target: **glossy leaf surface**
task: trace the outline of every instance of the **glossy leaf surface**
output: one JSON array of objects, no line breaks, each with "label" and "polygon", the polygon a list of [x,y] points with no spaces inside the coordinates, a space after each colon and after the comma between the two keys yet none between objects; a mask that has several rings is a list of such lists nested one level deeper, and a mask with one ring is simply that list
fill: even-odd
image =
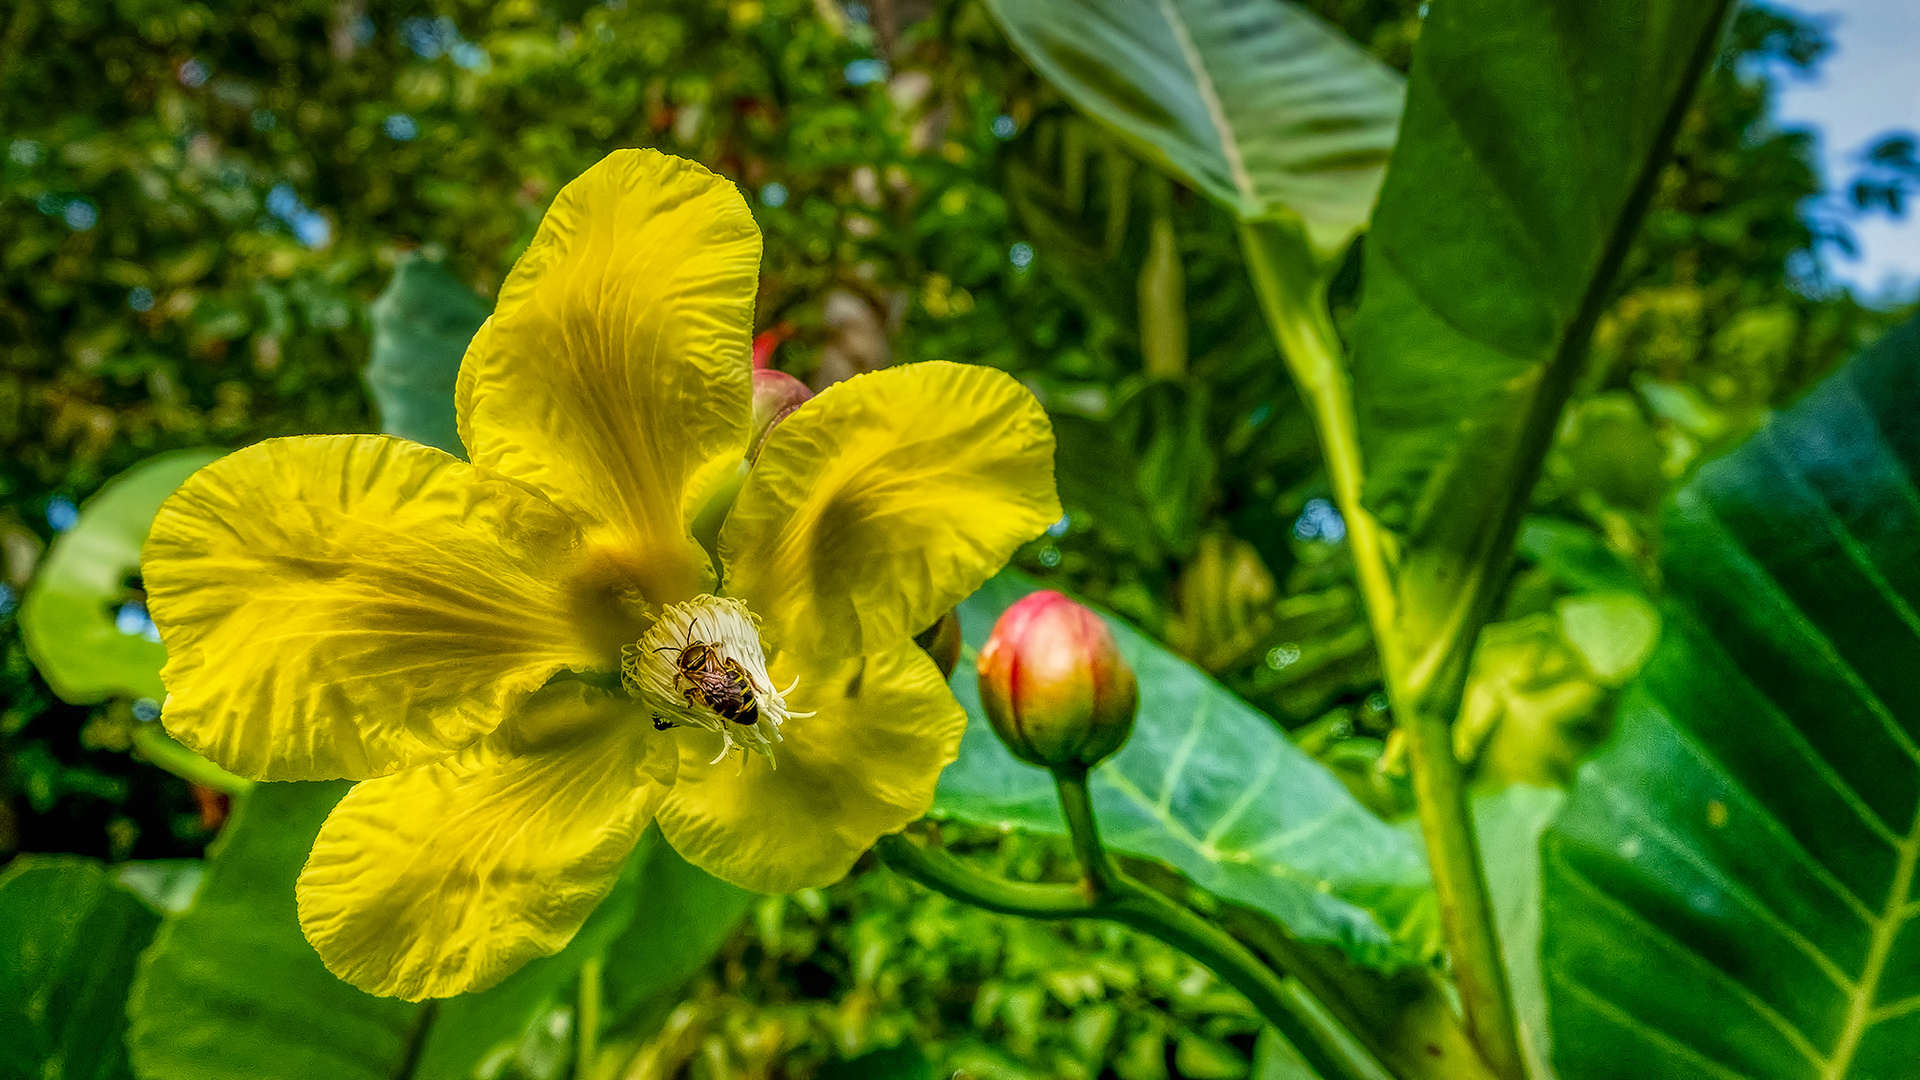
[{"label": "glossy leaf surface", "polygon": [[[1433,901],[1418,837],[1385,824],[1360,805],[1334,776],[1285,738],[1278,726],[1187,663],[1117,619],[1107,618],[1120,650],[1139,678],[1140,708],[1132,737],[1122,750],[1092,772],[1091,787],[1104,838],[1116,850],[1166,862],[1208,892],[1267,913],[1301,941],[1337,945],[1362,964],[1388,970],[1427,959],[1436,946]],[[973,657],[1002,611],[1037,584],[1017,574],[1004,571],[959,607],[968,652],[952,677],[955,692],[970,714],[958,761],[943,774],[933,812],[980,823],[1064,833],[1051,776],[1016,760],[995,737],[980,707]]]},{"label": "glossy leaf surface", "polygon": [[1884,1079],[1913,1076],[1920,1034],[1920,626],[1920,323],[1907,323],[1728,456],[1706,466],[1671,502],[1665,519],[1666,630],[1662,644],[1623,703],[1616,741],[1584,769],[1571,802],[1544,842],[1544,964],[1556,1063],[1562,1077]]},{"label": "glossy leaf surface", "polygon": [[75,527],[55,540],[22,604],[19,622],[32,659],[55,692],[71,703],[90,704],[118,694],[162,700],[166,694],[158,674],[167,656],[129,580],[139,572],[140,552],[160,504],[193,472],[224,454],[218,449],[193,449],[158,455],[116,478],[82,506]]},{"label": "glossy leaf surface", "polygon": [[136,959],[153,935],[159,915],[117,883],[105,865],[79,856],[22,856],[0,875],[0,1076],[10,1080],[117,1080],[130,1076],[123,1039],[126,1023],[125,1002]]},{"label": "glossy leaf surface", "polygon": [[399,263],[388,285],[370,307],[373,334],[370,360],[363,374],[369,391],[378,407],[384,431],[465,457],[452,407],[454,383],[468,343],[490,312],[491,306],[438,262],[416,258]]},{"label": "glossy leaf surface", "polygon": [[1146,156],[1246,219],[1295,216],[1322,257],[1338,252],[1368,220],[1398,123],[1403,93],[1400,76],[1318,17],[1282,0],[1146,0],[1106,4],[1093,0],[990,0],[989,6],[1014,43],[1052,85]]}]

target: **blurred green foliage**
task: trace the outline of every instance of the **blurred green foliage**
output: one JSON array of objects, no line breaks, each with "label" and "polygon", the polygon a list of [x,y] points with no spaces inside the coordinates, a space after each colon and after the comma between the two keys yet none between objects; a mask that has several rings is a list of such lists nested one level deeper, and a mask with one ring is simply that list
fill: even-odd
[{"label": "blurred green foliage", "polygon": [[[110,476],[163,449],[379,426],[360,381],[374,334],[367,307],[406,255],[422,254],[489,296],[559,187],[614,146],[648,145],[699,159],[740,183],[767,237],[758,326],[783,335],[777,365],[820,383],[890,362],[944,357],[999,365],[1027,380],[1055,415],[1066,521],[1020,555],[1022,568],[1099,600],[1182,651],[1289,726],[1376,807],[1401,806],[1372,649],[1307,420],[1259,317],[1230,216],[1113,145],[1020,62],[976,0],[611,0],[376,2],[357,0],[15,0],[0,20],[0,546],[0,851],[73,851],[114,859],[195,855],[212,832],[186,784],[125,756],[129,701],[85,708],[58,703],[28,663],[11,610],[52,532]],[[1534,511],[1584,533],[1629,582],[1656,580],[1658,501],[1705,454],[1730,444],[1891,320],[1823,287],[1812,254],[1824,241],[1795,212],[1817,186],[1806,137],[1769,126],[1766,68],[1811,65],[1825,47],[1809,23],[1746,7],[1688,119],[1537,495]],[[1257,1026],[1241,1004],[1167,949],[1115,929],[1028,924],[970,911],[875,872],[818,893],[764,902],[639,1059],[647,1076],[791,1075],[913,1038],[950,1072],[1066,1076],[1243,1076]],[[1306,5],[1403,70],[1419,33],[1418,0],[1324,0]],[[1585,587],[1530,545],[1502,617],[1525,621]],[[1059,868],[1049,841],[979,835],[969,840],[1006,872],[1034,879]],[[1335,282],[1334,313],[1344,327],[1359,283],[1359,253]]]},{"label": "blurred green foliage", "polygon": [[[876,867],[825,890],[759,899],[746,925],[691,988],[627,1075],[637,1078],[808,1075],[824,1064],[912,1041],[936,1064],[936,1075],[1002,1078],[1234,1078],[1246,1076],[1261,1022],[1245,1000],[1177,950],[1114,925],[1093,923],[1050,924],[995,916],[927,891]],[[1017,881],[1062,880],[1074,872],[1065,841],[965,828],[945,830],[948,848],[977,858],[982,869]]]}]

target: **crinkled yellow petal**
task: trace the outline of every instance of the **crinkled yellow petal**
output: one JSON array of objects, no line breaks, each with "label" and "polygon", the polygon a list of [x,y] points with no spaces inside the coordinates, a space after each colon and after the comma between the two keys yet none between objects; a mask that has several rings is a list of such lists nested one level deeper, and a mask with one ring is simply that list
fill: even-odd
[{"label": "crinkled yellow petal", "polygon": [[617,667],[618,657],[586,641],[570,611],[573,568],[583,560],[578,532],[564,514],[528,489],[436,450],[384,435],[273,439],[234,453],[197,472],[161,507],[142,555],[149,608],[168,650],[164,725],[187,746],[240,775],[269,780],[364,778],[439,758],[478,740],[554,673],[566,668]]},{"label": "crinkled yellow petal", "polygon": [[658,815],[664,836],[683,857],[720,878],[754,891],[779,892],[825,885],[840,879],[879,836],[902,829],[930,808],[940,771],[956,758],[966,717],[931,659],[909,641],[891,650],[823,665],[791,652],[777,655],[771,669],[777,686],[799,680],[787,704],[816,714],[790,718],[774,751],[777,767],[756,753],[708,765],[720,743],[712,732],[689,728],[672,732],[680,746],[679,774]]},{"label": "crinkled yellow petal", "polygon": [[725,593],[743,598],[762,619],[773,646],[848,655],[887,649],[926,628],[1003,566],[1020,544],[1037,536],[1062,516],[1053,479],[1054,442],[1049,421],[1032,395],[1004,372],[977,366],[932,361],[880,371],[834,385],[774,427],[721,532],[720,552],[727,569]]},{"label": "crinkled yellow petal", "polygon": [[750,411],[750,336],[761,249],[760,235],[735,185],[694,163],[648,150],[620,150],[563,188],[501,290],[497,309],[472,341],[456,383],[460,435],[474,463],[531,484],[580,521],[593,541],[619,554],[655,603],[678,602],[709,588],[709,561],[688,528],[713,492],[735,475],[745,453]]},{"label": "crinkled yellow petal", "polygon": [[653,728],[635,701],[578,683],[560,682],[539,693],[503,729],[455,757],[355,786],[327,817],[296,887],[301,927],[329,969],[345,981],[373,993],[416,1000],[485,989],[533,959],[562,949],[609,890],[672,779],[676,748]]}]

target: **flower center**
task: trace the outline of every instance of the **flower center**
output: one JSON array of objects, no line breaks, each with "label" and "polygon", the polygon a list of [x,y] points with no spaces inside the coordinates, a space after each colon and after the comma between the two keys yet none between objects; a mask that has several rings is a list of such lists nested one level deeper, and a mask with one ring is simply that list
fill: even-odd
[{"label": "flower center", "polygon": [[795,713],[786,708],[785,696],[795,688],[777,689],[770,678],[756,620],[743,600],[705,595],[668,607],[639,641],[623,648],[622,680],[628,691],[652,707],[654,727],[663,730],[679,726],[699,727],[720,734],[722,742],[716,763],[736,749],[757,751],[773,761],[772,745],[781,741],[780,726]]}]

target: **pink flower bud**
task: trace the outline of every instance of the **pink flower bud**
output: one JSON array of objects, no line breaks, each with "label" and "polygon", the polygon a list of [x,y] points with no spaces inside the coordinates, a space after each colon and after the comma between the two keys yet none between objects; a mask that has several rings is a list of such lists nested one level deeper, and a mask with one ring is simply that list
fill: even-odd
[{"label": "pink flower bud", "polygon": [[813,396],[811,390],[798,379],[777,370],[754,370],[753,375],[753,388],[750,445],[750,457],[756,458],[764,441],[775,425]]},{"label": "pink flower bud", "polygon": [[1095,613],[1054,591],[1040,591],[1023,598],[1003,614],[978,657],[979,692],[987,714],[998,736],[1021,759],[1046,768],[1089,767],[1118,750],[1131,732],[1138,696],[1135,676],[1120,655],[1110,630]]}]

